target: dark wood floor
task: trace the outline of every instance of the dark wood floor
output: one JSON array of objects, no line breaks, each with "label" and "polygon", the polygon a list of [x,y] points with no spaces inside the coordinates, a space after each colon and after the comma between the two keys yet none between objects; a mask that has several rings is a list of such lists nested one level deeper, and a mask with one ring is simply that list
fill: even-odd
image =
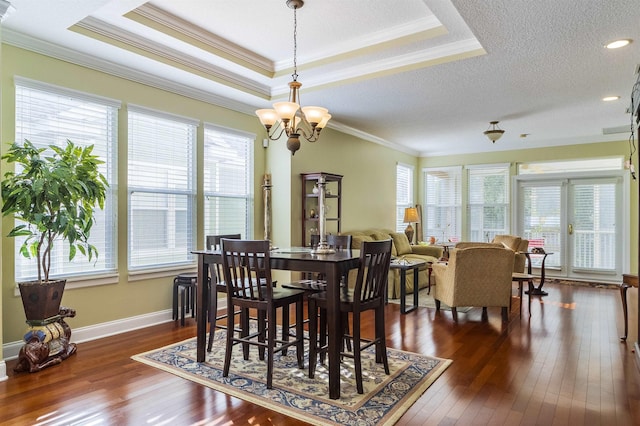
[{"label": "dark wood floor", "polygon": [[[461,425],[478,424],[501,425],[640,425],[640,374],[635,362],[632,343],[637,339],[637,291],[630,290],[631,331],[628,343],[621,343],[622,319],[617,290],[582,287],[545,285],[550,294],[544,298],[534,297],[530,318],[525,303],[522,319],[518,314],[516,298],[509,324],[502,324],[499,310],[490,308],[488,321],[482,321],[480,308],[459,316],[459,324],[453,323],[450,312],[421,308],[407,315],[400,315],[398,305],[389,304],[387,310],[388,345],[393,347],[455,360],[399,421],[398,425]],[[0,383],[0,424],[85,424],[126,425],[161,424],[236,425],[301,424],[292,419],[133,361],[129,356],[194,336],[196,330],[191,319],[186,327],[170,323],[78,345],[78,353],[60,365],[35,374],[9,372],[9,380]],[[11,370],[16,361],[9,361],[6,369]]]}]

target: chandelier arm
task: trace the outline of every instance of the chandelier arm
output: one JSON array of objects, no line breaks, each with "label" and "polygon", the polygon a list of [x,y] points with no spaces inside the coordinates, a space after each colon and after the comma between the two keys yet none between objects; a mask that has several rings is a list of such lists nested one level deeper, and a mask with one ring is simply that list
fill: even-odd
[{"label": "chandelier arm", "polygon": [[[276,126],[272,126],[271,128],[267,130],[267,135],[270,140],[275,141],[279,140],[281,137],[285,132],[285,128],[279,120]],[[273,136],[279,131],[279,132],[277,136]]]}]

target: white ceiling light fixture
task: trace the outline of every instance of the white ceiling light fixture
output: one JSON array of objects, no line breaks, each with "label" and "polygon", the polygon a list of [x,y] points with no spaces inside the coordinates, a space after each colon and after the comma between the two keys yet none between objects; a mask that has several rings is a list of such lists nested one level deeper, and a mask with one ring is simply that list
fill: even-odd
[{"label": "white ceiling light fixture", "polygon": [[619,39],[605,44],[606,49],[615,49],[619,48],[624,47],[630,44],[633,41],[630,39]]},{"label": "white ceiling light fixture", "polygon": [[490,124],[490,128],[483,133],[494,143],[499,139],[501,138],[505,131],[505,130],[500,129],[497,125],[498,125],[499,121],[491,121]]},{"label": "white ceiling light fixture", "polygon": [[602,101],[608,102],[615,101],[620,99],[620,96],[607,96],[602,98]]},{"label": "white ceiling light fixture", "polygon": [[318,141],[321,130],[325,127],[331,116],[326,108],[312,106],[300,107],[299,89],[303,85],[297,81],[297,10],[305,5],[303,0],[287,0],[286,5],[294,10],[294,30],[293,34],[294,48],[294,54],[293,58],[294,66],[293,80],[289,84],[290,89],[288,102],[278,102],[273,104],[273,109],[260,109],[256,111],[260,121],[267,131],[269,139],[276,140],[280,138],[284,132],[288,136],[287,147],[293,155],[300,147],[300,134],[309,142]]}]

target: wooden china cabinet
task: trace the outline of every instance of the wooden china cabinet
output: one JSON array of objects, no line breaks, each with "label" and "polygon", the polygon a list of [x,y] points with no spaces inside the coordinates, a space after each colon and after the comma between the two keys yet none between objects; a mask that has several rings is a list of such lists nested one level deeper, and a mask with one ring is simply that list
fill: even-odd
[{"label": "wooden china cabinet", "polygon": [[313,173],[301,173],[302,187],[301,197],[302,207],[302,246],[311,246],[311,235],[319,233],[319,214],[318,210],[319,202],[317,186],[318,181],[322,176],[326,182],[325,191],[325,203],[326,221],[325,230],[327,234],[336,234],[341,231],[342,191],[342,175],[323,172],[317,172]]}]

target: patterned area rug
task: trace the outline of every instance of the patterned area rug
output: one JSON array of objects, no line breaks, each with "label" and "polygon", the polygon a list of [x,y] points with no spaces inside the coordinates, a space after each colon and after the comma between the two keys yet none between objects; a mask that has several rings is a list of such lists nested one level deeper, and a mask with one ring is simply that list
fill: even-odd
[{"label": "patterned area rug", "polygon": [[241,346],[234,347],[229,377],[222,377],[225,348],[225,330],[216,332],[213,352],[207,354],[207,360],[203,363],[196,363],[196,342],[195,338],[131,357],[135,360],[264,407],[316,425],[348,424],[355,425],[393,425],[406,411],[446,369],[452,361],[388,348],[389,365],[391,374],[387,377],[381,364],[376,364],[373,347],[362,354],[364,395],[359,395],[356,390],[352,360],[346,358],[341,365],[341,399],[335,400],[328,399],[328,381],[327,370],[324,365],[317,365],[315,379],[309,379],[307,353],[305,349],[305,369],[297,369],[295,348],[290,349],[287,356],[275,354],[273,389],[266,389],[266,362],[258,360],[257,348],[251,348],[249,360],[243,361]]}]

